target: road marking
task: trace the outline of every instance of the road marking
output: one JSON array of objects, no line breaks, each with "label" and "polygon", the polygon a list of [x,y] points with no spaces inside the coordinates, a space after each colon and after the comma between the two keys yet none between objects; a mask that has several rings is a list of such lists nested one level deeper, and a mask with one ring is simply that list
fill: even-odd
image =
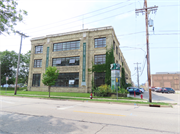
[{"label": "road marking", "polygon": [[4,101],[6,100],[0,100],[2,102],[13,104],[14,104],[14,102]]},{"label": "road marking", "polygon": [[72,108],[78,105],[82,105],[81,104],[77,104],[77,105],[67,107],[57,108],[59,110],[63,110],[67,109]]},{"label": "road marking", "polygon": [[96,114],[106,115],[117,116],[124,116],[125,118],[126,115],[113,114],[103,113],[92,112],[80,111],[72,111],[75,112],[85,113]]}]

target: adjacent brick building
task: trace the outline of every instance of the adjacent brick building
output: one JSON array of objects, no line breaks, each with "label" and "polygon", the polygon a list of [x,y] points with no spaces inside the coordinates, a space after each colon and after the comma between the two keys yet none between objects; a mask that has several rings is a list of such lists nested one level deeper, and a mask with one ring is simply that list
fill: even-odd
[{"label": "adjacent brick building", "polygon": [[175,90],[180,90],[180,72],[171,73],[169,72],[170,73],[166,72],[158,72],[160,73],[152,74],[152,87],[169,87],[174,89]]},{"label": "adjacent brick building", "polygon": [[131,83],[131,73],[124,57],[119,47],[120,44],[115,34],[113,27],[109,26],[110,27],[105,27],[90,29],[85,29],[77,31],[70,32],[50,35],[45,36],[31,39],[31,54],[28,85],[28,90],[35,91],[48,91],[48,88],[42,82],[42,76],[45,71],[46,67],[51,66],[56,66],[60,74],[56,83],[54,87],[51,88],[51,91],[58,92],[91,92],[91,87],[92,75],[94,76],[94,81],[97,86],[105,83],[105,73],[94,73],[92,74],[87,71],[90,68],[92,68],[92,64],[104,64],[106,61],[106,50],[113,46],[114,52],[115,63],[119,63],[125,67],[126,79],[127,83]]}]

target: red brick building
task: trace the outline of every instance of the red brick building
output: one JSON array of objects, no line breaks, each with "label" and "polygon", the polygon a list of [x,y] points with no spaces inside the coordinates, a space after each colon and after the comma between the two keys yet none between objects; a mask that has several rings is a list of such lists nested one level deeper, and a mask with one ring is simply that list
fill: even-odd
[{"label": "red brick building", "polygon": [[159,72],[155,74],[152,74],[151,77],[151,87],[169,87],[174,89],[175,90],[180,90],[180,72],[171,73],[169,72]]}]

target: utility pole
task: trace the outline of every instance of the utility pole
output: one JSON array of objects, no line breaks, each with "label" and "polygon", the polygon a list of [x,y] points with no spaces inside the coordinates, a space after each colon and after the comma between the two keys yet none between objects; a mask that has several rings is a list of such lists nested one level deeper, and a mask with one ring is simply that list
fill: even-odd
[{"label": "utility pole", "polygon": [[20,35],[21,35],[20,47],[19,51],[18,60],[17,66],[16,77],[15,90],[14,95],[16,95],[17,89],[18,75],[19,71],[20,57],[22,44],[22,38],[25,37],[30,37],[26,35],[22,33],[21,33],[18,31],[15,32],[18,33]]},{"label": "utility pole", "polygon": [[133,64],[137,64],[137,70],[136,68],[137,72],[137,77],[138,89],[139,87],[139,72],[138,68],[139,70],[138,64],[142,64],[141,63],[137,63],[139,62]]},{"label": "utility pole", "polygon": [[152,11],[156,12],[158,7],[158,6],[151,7],[147,7],[147,0],[144,0],[144,8],[140,9],[135,9],[135,12],[136,14],[141,13],[143,14],[145,11],[145,16],[146,30],[146,37],[147,51],[147,70],[148,84],[149,97],[149,102],[152,102],[151,88],[150,89],[149,87],[151,87],[151,81],[150,68],[150,60],[149,56],[150,58],[149,53],[149,39],[148,24],[148,15],[150,12],[150,11],[154,12]]}]

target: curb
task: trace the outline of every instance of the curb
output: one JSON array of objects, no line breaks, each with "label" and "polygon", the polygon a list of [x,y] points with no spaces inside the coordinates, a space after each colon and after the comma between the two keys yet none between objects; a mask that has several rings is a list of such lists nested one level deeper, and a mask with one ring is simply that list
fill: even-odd
[{"label": "curb", "polygon": [[[141,106],[156,107],[157,107],[157,105],[151,104],[143,104],[129,103],[115,102],[106,102],[96,101],[82,100],[73,100],[72,98],[66,99],[60,99],[46,98],[37,98],[35,99],[40,99],[53,100],[69,101],[86,102],[95,103],[99,103],[114,104],[128,105]],[[170,105],[158,105],[158,107],[162,107],[166,108],[166,107],[170,108],[171,107],[172,109],[172,105],[176,105],[174,104]],[[5,96],[8,97],[15,97],[26,98],[30,98],[34,99],[35,98],[30,97],[16,96]]]}]

